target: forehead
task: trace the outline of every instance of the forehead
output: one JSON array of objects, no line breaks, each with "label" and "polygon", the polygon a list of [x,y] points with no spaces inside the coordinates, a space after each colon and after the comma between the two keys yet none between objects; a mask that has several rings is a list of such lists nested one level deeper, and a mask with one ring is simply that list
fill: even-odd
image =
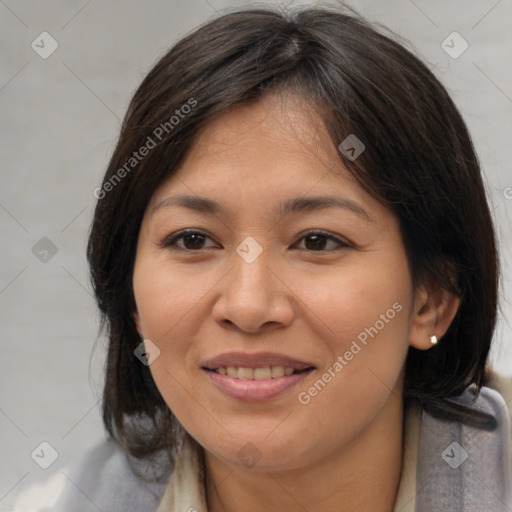
[{"label": "forehead", "polygon": [[[350,182],[353,189],[359,186],[342,163],[338,150],[329,135],[319,114],[304,100],[295,96],[279,94],[268,96],[220,115],[199,132],[182,164],[160,189],[168,189],[188,185],[203,192],[212,191],[220,187],[235,192],[243,193],[249,187],[260,187],[270,193],[269,186],[275,191],[294,188],[296,193],[303,195],[316,185],[334,187]],[[166,191],[156,194],[160,198]]]},{"label": "forehead", "polygon": [[[269,159],[269,154],[282,153],[294,154],[301,158],[310,157],[315,160],[325,160],[329,167],[340,164],[339,157],[320,116],[305,99],[291,94],[280,93],[265,96],[254,101],[240,106],[222,114],[213,120],[197,135],[189,156],[196,158],[210,158],[230,151],[230,157],[245,155],[245,162],[250,163],[249,156],[256,156],[260,159]],[[267,150],[262,152],[262,145]]]}]

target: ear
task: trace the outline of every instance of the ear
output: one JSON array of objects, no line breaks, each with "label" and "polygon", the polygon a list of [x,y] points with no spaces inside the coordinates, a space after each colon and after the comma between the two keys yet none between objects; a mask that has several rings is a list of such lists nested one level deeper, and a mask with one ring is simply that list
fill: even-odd
[{"label": "ear", "polygon": [[142,339],[144,338],[142,330],[139,316],[137,312],[134,312],[133,314],[133,318],[135,322],[137,331],[139,335]]},{"label": "ear", "polygon": [[415,292],[414,309],[412,313],[410,336],[410,345],[419,350],[429,350],[433,345],[430,340],[431,336],[435,335],[438,340],[442,338],[451,324],[458,310],[460,303],[460,298],[435,283],[418,287]]}]

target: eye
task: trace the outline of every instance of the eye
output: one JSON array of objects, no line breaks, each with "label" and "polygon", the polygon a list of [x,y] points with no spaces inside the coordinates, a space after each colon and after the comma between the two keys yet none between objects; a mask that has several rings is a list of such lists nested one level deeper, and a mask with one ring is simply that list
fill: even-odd
[{"label": "eye", "polygon": [[334,236],[320,231],[309,231],[299,239],[299,242],[305,240],[305,250],[317,252],[330,252],[330,250],[324,250],[329,242],[334,244],[337,248],[347,248],[352,246]]},{"label": "eye", "polygon": [[[188,251],[194,251],[204,249],[203,245],[206,239],[212,239],[207,235],[201,231],[185,230],[187,231],[182,231],[168,239],[164,241],[161,245],[167,248]],[[177,243],[179,242],[184,242],[181,244]]]}]

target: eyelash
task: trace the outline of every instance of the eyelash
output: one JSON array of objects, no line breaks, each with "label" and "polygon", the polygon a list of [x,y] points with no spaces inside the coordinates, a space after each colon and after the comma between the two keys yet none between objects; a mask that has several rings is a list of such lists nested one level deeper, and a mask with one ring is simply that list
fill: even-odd
[{"label": "eyelash", "polygon": [[[180,240],[181,240],[188,235],[195,234],[212,239],[206,233],[194,230],[184,230],[173,235],[160,244],[162,248],[164,248],[191,253],[199,253],[205,249],[188,249],[180,247],[175,243]],[[300,241],[304,239],[315,235],[323,237],[330,241],[335,242],[338,246],[338,250],[352,247],[349,243],[345,242],[334,236],[322,231],[314,230],[308,230],[297,240]],[[317,250],[319,251],[304,249],[305,250],[314,253],[331,252],[334,250]]]}]

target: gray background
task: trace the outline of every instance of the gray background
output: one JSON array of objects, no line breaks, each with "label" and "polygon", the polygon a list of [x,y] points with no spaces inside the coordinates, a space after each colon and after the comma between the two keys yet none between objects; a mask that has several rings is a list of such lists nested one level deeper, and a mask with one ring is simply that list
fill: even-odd
[{"label": "gray background", "polygon": [[[97,339],[98,320],[88,280],[85,247],[95,200],[92,190],[99,185],[113,149],[128,101],[145,74],[173,42],[204,21],[228,9],[244,6],[246,2],[211,0],[163,1],[71,1],[0,0],[0,34],[2,49],[0,76],[1,155],[0,228],[3,242],[0,272],[0,308],[2,331],[0,418],[0,508],[7,511],[17,491],[62,469],[104,436],[100,418],[100,398],[105,339]],[[512,374],[511,309],[512,270],[511,266],[512,160],[511,127],[512,111],[511,54],[512,2],[508,0],[459,1],[393,0],[364,0],[348,2],[363,14],[390,27],[411,42],[417,54],[426,61],[452,94],[470,129],[484,169],[489,198],[498,228],[503,265],[502,308],[492,356],[493,367],[505,374]],[[30,454],[42,441],[51,443],[59,457],[48,470],[38,467]],[[30,45],[45,30],[58,42],[58,48],[47,60],[40,57]],[[470,45],[457,59],[449,56],[441,45],[451,32],[457,31]],[[58,251],[53,255],[50,244],[40,239],[47,237]],[[462,48],[455,38],[453,52]],[[285,1],[295,7],[300,3]]]}]

